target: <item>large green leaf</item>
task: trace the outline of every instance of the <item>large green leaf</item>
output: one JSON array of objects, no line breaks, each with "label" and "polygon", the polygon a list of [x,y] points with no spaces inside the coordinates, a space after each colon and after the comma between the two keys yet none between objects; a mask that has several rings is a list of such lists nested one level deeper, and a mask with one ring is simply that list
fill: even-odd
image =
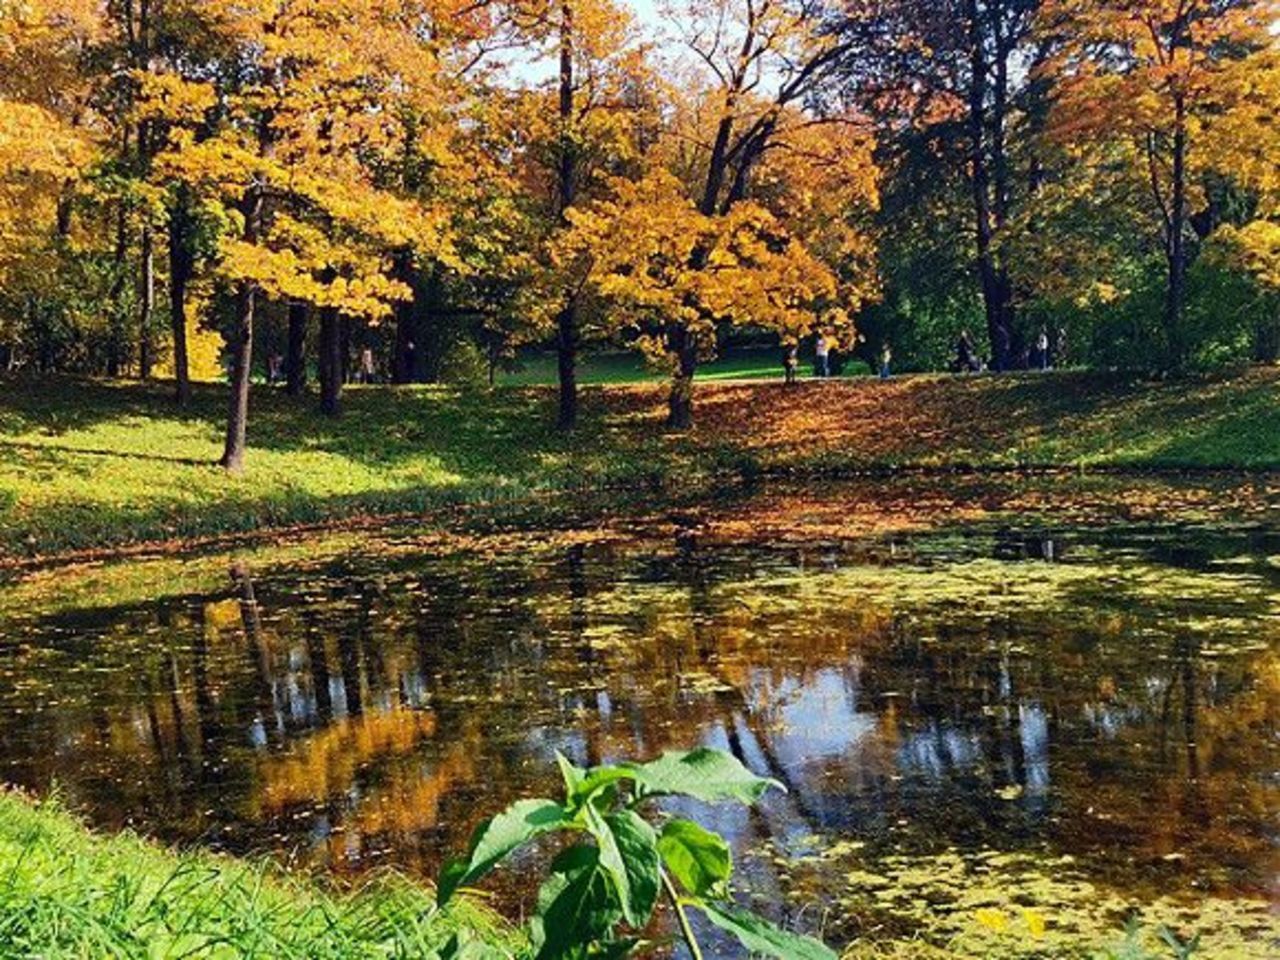
[{"label": "large green leaf", "polygon": [[587,771],[575,765],[557,749],[555,753],[557,764],[561,773],[566,789],[566,803],[571,803],[575,792],[585,776]]},{"label": "large green leaf", "polygon": [[756,803],[770,786],[783,787],[777,781],[756,776],[731,754],[715,749],[703,747],[686,752],[668,752],[652,762],[632,766],[640,792],[647,794],[678,794],[709,802],[736,800],[748,805]]},{"label": "large green leaf", "polygon": [[468,855],[464,858],[452,860],[442,869],[438,883],[437,901],[443,906],[460,886],[471,884],[485,875],[499,862],[519,847],[535,837],[567,826],[572,821],[561,804],[545,799],[527,799],[516,802],[502,812],[478,825],[472,836]]},{"label": "large green leaf", "polygon": [[552,863],[550,875],[539,890],[536,914],[531,924],[531,940],[536,950],[536,960],[568,960],[585,956],[587,946],[593,942],[608,940],[622,913],[607,872],[601,865],[599,849],[591,846],[577,845],[564,850]]},{"label": "large green leaf", "polygon": [[714,925],[734,935],[748,952],[790,960],[837,960],[837,954],[822,943],[814,938],[782,930],[765,920],[749,912],[707,901],[689,901],[701,909]]},{"label": "large green leaf", "polygon": [[647,924],[658,895],[661,881],[656,835],[652,827],[635,812],[625,809],[604,816],[590,803],[584,810],[587,825],[599,845],[599,862],[610,876],[627,924],[639,929]]},{"label": "large green leaf", "polygon": [[658,841],[658,849],[668,870],[690,894],[701,896],[723,890],[732,872],[731,851],[726,841],[718,834],[707,830],[691,820],[677,818],[666,822]]},{"label": "large green leaf", "polygon": [[454,934],[440,951],[434,955],[438,960],[511,960],[511,954],[507,951],[478,939],[474,934],[463,930]]}]

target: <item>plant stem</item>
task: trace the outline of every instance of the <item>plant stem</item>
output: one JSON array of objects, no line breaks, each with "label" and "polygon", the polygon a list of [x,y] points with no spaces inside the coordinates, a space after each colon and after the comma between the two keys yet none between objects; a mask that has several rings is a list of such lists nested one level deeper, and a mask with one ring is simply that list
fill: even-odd
[{"label": "plant stem", "polygon": [[660,873],[664,888],[676,914],[682,936],[688,947],[694,960],[703,960],[702,954],[686,914],[681,904],[679,895],[666,872],[660,869]]}]

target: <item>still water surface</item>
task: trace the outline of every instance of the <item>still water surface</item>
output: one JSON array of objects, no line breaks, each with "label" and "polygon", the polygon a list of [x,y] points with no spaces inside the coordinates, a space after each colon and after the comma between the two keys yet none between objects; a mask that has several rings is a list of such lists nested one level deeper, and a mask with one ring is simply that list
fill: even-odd
[{"label": "still water surface", "polygon": [[562,535],[527,538],[519,549],[444,552],[405,533],[320,558],[227,565],[205,588],[160,599],[110,598],[30,608],[0,624],[0,778],[39,791],[58,788],[96,823],[351,874],[386,865],[431,876],[445,853],[459,850],[475,821],[515,797],[554,790],[554,750],[584,765],[704,744],[726,748],[788,787],[756,811],[718,810],[702,815],[733,838],[753,895],[777,915],[821,908],[828,937],[850,937],[885,920],[839,904],[857,880],[953,856],[1035,855],[1127,896],[1280,898],[1280,535],[1256,528],[1185,533],[1110,527],[1024,534],[980,528],[808,545],[702,541],[694,533],[574,542]]}]

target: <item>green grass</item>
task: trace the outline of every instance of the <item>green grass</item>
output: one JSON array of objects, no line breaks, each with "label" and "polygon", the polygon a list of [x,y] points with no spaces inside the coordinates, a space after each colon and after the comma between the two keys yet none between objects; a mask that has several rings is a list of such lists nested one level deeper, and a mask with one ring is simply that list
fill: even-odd
[{"label": "green grass", "polygon": [[[636,352],[584,353],[578,369],[579,382],[585,385],[613,385],[637,383],[656,383],[666,380],[666,372],[648,363]],[[698,381],[714,381],[730,379],[754,379],[776,377],[781,375],[781,354],[777,348],[739,348],[726,350],[716,360],[702,365],[695,376]],[[501,385],[514,386],[551,385],[557,383],[557,362],[554,353],[540,352],[521,354],[514,370],[498,372],[498,381]]]},{"label": "green grass", "polygon": [[498,946],[519,948],[509,928],[487,909],[464,899],[440,911],[426,889],[388,875],[351,891],[332,891],[264,864],[251,864],[205,853],[168,851],[128,833],[108,838],[92,834],[54,801],[36,804],[12,793],[0,792],[0,957],[89,958],[94,957],[361,958],[426,957],[456,934]]},{"label": "green grass", "polygon": [[24,378],[0,383],[0,557],[41,555],[332,521],[359,515],[416,514],[463,504],[491,504],[548,492],[681,490],[728,477],[775,473],[826,475],[879,469],[1038,466],[1134,468],[1280,468],[1280,370],[1269,367],[1233,377],[1151,383],[1120,375],[1069,373],[996,377],[922,377],[806,382],[790,390],[775,380],[702,384],[696,392],[696,430],[676,436],[662,430],[662,384],[584,388],[581,429],[569,437],[555,430],[553,389],[509,386],[470,393],[448,388],[352,388],[341,419],[317,416],[314,398],[290,399],[282,391],[256,387],[251,404],[248,472],[232,478],[213,465],[221,450],[225,387],[201,385],[189,410],[176,410],[166,387],[81,380]]}]

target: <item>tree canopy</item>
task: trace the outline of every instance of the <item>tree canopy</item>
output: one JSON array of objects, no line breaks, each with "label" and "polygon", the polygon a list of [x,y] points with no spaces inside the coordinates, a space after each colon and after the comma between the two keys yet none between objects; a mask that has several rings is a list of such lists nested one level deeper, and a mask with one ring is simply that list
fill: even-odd
[{"label": "tree canopy", "polygon": [[338,415],[344,380],[381,375],[395,382],[482,376],[529,348],[557,352],[561,427],[572,428],[577,415],[576,369],[583,344],[636,348],[670,372],[669,426],[689,427],[696,369],[735,339],[789,348],[816,337],[868,362],[891,344],[899,364],[924,370],[948,363],[961,330],[978,328],[977,351],[995,371],[1024,366],[1048,330],[1060,362],[1175,369],[1247,359],[1274,360],[1280,347],[1280,173],[1275,106],[1280,97],[1280,7],[1272,0],[675,0],[655,26],[620,0],[90,0],[0,2],[0,367],[173,379],[181,403],[193,378],[230,381],[225,466],[243,468],[252,382],[266,378],[301,394],[312,363],[319,372],[321,412]]}]

